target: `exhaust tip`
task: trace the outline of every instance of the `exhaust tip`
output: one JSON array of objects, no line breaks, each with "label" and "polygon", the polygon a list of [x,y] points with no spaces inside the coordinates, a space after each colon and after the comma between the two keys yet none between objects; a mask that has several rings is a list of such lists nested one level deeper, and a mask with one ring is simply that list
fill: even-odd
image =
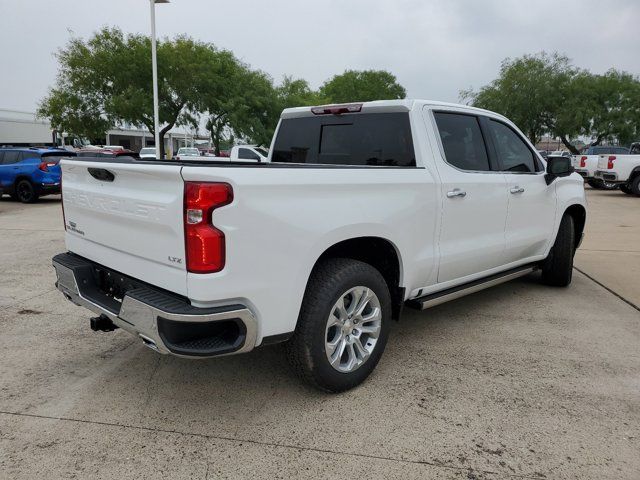
[{"label": "exhaust tip", "polygon": [[139,332],[139,336],[143,342],[144,345],[153,350],[157,352],[159,351],[155,341],[148,337],[140,333]]}]

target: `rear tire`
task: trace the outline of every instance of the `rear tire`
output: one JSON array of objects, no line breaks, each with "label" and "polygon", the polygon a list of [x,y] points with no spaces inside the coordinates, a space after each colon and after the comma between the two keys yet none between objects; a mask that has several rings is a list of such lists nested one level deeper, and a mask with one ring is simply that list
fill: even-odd
[{"label": "rear tire", "polygon": [[620,190],[624,193],[629,195],[633,195],[633,193],[630,188],[629,184],[623,184],[620,186]]},{"label": "rear tire", "polygon": [[629,189],[633,195],[640,196],[640,175],[636,175],[629,183]]},{"label": "rear tire", "polygon": [[565,287],[572,282],[573,262],[575,251],[575,234],[573,218],[569,215],[565,214],[562,218],[557,236],[549,255],[544,261],[542,267],[542,282],[550,286]]},{"label": "rear tire", "polygon": [[27,180],[20,180],[15,187],[15,195],[18,200],[23,203],[34,203],[38,198],[34,186]]},{"label": "rear tire", "polygon": [[382,355],[387,341],[392,312],[390,294],[386,282],[378,270],[368,264],[350,259],[337,258],[324,261],[314,269],[306,289],[295,332],[285,346],[289,362],[300,377],[318,389],[330,392],[341,392],[352,388],[363,382],[374,369]]}]

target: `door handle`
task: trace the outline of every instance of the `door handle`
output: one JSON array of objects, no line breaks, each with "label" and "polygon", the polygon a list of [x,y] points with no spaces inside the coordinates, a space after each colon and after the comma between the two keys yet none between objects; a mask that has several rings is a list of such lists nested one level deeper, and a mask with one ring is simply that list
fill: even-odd
[{"label": "door handle", "polygon": [[515,194],[525,193],[525,189],[521,187],[517,186],[510,189],[510,193]]},{"label": "door handle", "polygon": [[453,190],[448,192],[447,193],[447,197],[450,198],[460,197],[464,197],[466,196],[466,192],[460,189],[457,188]]}]

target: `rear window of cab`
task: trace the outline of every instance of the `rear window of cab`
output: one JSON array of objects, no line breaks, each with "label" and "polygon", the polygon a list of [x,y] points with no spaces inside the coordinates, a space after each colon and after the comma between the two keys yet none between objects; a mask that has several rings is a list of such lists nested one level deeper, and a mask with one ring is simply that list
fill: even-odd
[{"label": "rear window of cab", "polygon": [[416,163],[408,113],[367,113],[283,119],[278,130],[272,156],[272,162],[279,163],[368,166],[407,167],[415,167]]}]

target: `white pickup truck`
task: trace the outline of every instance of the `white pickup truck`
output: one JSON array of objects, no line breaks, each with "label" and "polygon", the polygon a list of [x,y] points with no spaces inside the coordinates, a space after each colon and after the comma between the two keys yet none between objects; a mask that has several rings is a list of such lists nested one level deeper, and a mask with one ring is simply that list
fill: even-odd
[{"label": "white pickup truck", "polygon": [[618,188],[617,184],[605,181],[600,178],[595,178],[595,172],[598,167],[598,161],[601,155],[615,155],[626,154],[630,151],[625,147],[607,146],[602,146],[591,146],[582,154],[573,157],[573,165],[576,172],[582,176],[587,184],[596,189],[603,189],[610,190]]},{"label": "white pickup truck", "polygon": [[176,156],[176,160],[185,161],[200,161],[223,162],[266,162],[268,157],[268,151],[262,147],[254,145],[238,145],[232,147],[229,157],[225,157],[206,155],[201,155],[197,148],[180,148]]},{"label": "white pickup truck", "polygon": [[282,113],[267,162],[221,164],[120,159],[108,162],[86,158],[62,161],[66,252],[53,257],[58,289],[70,300],[98,314],[90,322],[94,330],[126,329],[157,352],[194,358],[248,352],[257,346],[286,341],[286,352],[296,372],[318,388],[336,393],[363,382],[383,354],[392,319],[398,319],[404,304],[421,310],[539,270],[548,285],[565,286],[571,282],[574,253],[580,242],[587,215],[582,177],[574,173],[569,158],[552,158],[547,164],[517,127],[501,115],[471,107],[427,101],[403,100],[287,109]]},{"label": "white pickup truck", "polygon": [[629,155],[600,155],[595,173],[595,178],[607,182],[619,185],[621,191],[630,195],[640,196],[640,143],[634,143],[631,147]]}]

